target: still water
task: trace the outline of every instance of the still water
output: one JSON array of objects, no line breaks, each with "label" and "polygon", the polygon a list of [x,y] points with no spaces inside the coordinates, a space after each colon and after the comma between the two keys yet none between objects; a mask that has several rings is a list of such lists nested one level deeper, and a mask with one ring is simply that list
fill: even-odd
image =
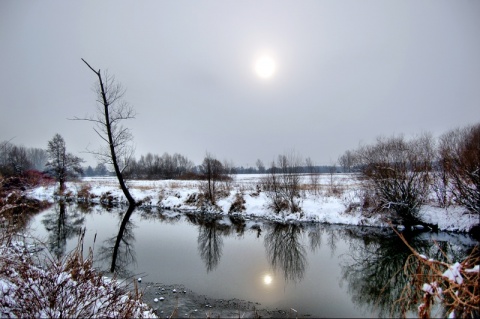
[{"label": "still water", "polygon": [[[117,272],[126,277],[142,277],[145,281],[168,284],[182,284],[197,293],[204,294],[212,298],[236,298],[260,303],[260,307],[272,309],[297,309],[299,315],[310,315],[314,317],[367,317],[390,316],[393,305],[408,281],[401,270],[410,251],[391,230],[371,227],[353,227],[317,224],[283,224],[231,216],[216,216],[209,214],[136,209],[131,215],[123,230],[115,265]],[[113,250],[126,209],[56,204],[51,208],[33,217],[29,225],[33,236],[43,240],[52,254],[61,257],[77,246],[78,234],[85,228],[84,248],[93,247],[97,267],[108,272],[112,262]],[[478,242],[465,234],[440,233],[420,233],[409,238],[410,244],[420,252],[432,258],[442,259],[441,249],[454,261],[463,259]]]}]

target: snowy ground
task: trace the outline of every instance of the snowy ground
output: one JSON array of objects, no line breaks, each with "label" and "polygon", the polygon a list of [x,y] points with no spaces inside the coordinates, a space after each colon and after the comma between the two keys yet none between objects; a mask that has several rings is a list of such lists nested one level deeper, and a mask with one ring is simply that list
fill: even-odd
[{"label": "snowy ground", "polygon": [[[302,212],[293,214],[275,214],[268,206],[268,199],[264,191],[258,192],[257,187],[263,175],[246,174],[248,175],[236,175],[228,190],[224,192],[224,197],[218,199],[216,207],[201,207],[198,201],[191,200],[200,193],[200,181],[164,180],[149,181],[145,180],[127,182],[131,192],[137,202],[141,201],[143,206],[156,207],[164,209],[181,210],[196,210],[203,209],[227,214],[238,193],[244,198],[245,211],[241,214],[259,217],[271,220],[290,220],[336,224],[378,226],[382,227],[387,225],[379,215],[365,217],[359,208],[350,209],[360,202],[358,195],[359,186],[354,174],[321,174],[319,182],[320,186],[319,193],[315,194],[308,190],[302,191],[301,206]],[[111,177],[98,177],[94,178],[86,178],[78,182],[67,182],[67,192],[72,197],[80,201],[79,195],[87,188],[89,195],[88,201],[96,203],[104,202],[109,199],[114,203],[126,204],[127,202],[115,178]],[[469,231],[473,225],[478,224],[478,217],[466,213],[465,209],[452,206],[448,208],[437,207],[432,200],[432,204],[422,206],[420,213],[424,222],[438,225],[440,230],[455,231]],[[29,196],[39,199],[54,200],[55,185],[33,189]],[[309,179],[307,175],[302,179],[305,185],[309,184]]]}]

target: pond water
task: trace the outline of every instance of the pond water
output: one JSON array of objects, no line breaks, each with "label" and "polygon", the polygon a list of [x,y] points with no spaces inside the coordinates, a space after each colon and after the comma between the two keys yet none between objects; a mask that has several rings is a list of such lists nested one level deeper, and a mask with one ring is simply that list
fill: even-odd
[{"label": "pond water", "polygon": [[[142,277],[144,281],[174,285],[181,284],[193,291],[214,298],[228,299],[236,298],[259,303],[258,307],[273,309],[296,309],[299,316],[328,317],[369,317],[390,316],[393,304],[408,281],[401,270],[410,252],[400,239],[389,229],[316,224],[283,224],[231,216],[136,209],[131,215],[125,226],[119,246],[115,267],[119,274],[126,277]],[[96,267],[108,271],[112,262],[113,250],[126,209],[56,204],[51,208],[33,217],[29,224],[32,235],[45,241],[51,254],[61,257],[77,245],[79,232],[85,227],[84,248],[93,247]],[[463,259],[478,242],[464,234],[424,232],[409,237],[410,244],[420,252],[432,258],[442,259],[441,249],[454,261]]]}]

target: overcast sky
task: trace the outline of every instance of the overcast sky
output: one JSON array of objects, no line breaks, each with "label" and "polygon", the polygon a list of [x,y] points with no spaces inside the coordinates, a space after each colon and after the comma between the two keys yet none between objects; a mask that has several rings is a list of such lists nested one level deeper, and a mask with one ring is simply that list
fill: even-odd
[{"label": "overcast sky", "polygon": [[[95,149],[101,144],[90,123],[67,120],[75,116],[81,117],[95,112],[95,94],[91,91],[97,77],[80,59],[85,58],[95,69],[108,70],[127,90],[125,98],[137,111],[136,119],[124,123],[132,129],[137,157],[148,152],[158,154],[179,152],[199,164],[207,151],[221,160],[232,160],[236,166],[254,165],[258,157],[267,163],[279,155],[293,150],[319,164],[330,164],[347,150],[372,141],[378,136],[404,133],[407,137],[429,131],[437,136],[453,128],[478,123],[480,119],[480,1],[338,1],[96,1],[19,1],[1,0],[0,8],[0,141],[11,139],[17,145],[45,148],[55,133],[60,133],[65,139],[69,151],[90,160],[90,156],[79,153],[88,147]],[[269,78],[259,78],[254,69],[255,61],[266,54],[275,62],[275,73]]]}]

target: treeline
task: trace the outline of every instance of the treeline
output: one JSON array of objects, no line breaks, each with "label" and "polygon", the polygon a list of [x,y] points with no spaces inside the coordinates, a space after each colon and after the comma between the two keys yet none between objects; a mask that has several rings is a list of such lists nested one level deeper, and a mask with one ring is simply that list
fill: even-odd
[{"label": "treeline", "polygon": [[38,148],[29,148],[22,146],[15,145],[9,141],[0,142],[0,175],[5,176],[20,175],[29,170],[45,171],[48,155],[46,150]]},{"label": "treeline", "polygon": [[149,153],[145,155],[142,155],[138,161],[134,158],[130,160],[124,172],[124,176],[133,179],[172,179],[185,178],[193,174],[197,173],[194,163],[185,156],[177,153],[172,155],[165,153],[161,156],[155,154]]}]

